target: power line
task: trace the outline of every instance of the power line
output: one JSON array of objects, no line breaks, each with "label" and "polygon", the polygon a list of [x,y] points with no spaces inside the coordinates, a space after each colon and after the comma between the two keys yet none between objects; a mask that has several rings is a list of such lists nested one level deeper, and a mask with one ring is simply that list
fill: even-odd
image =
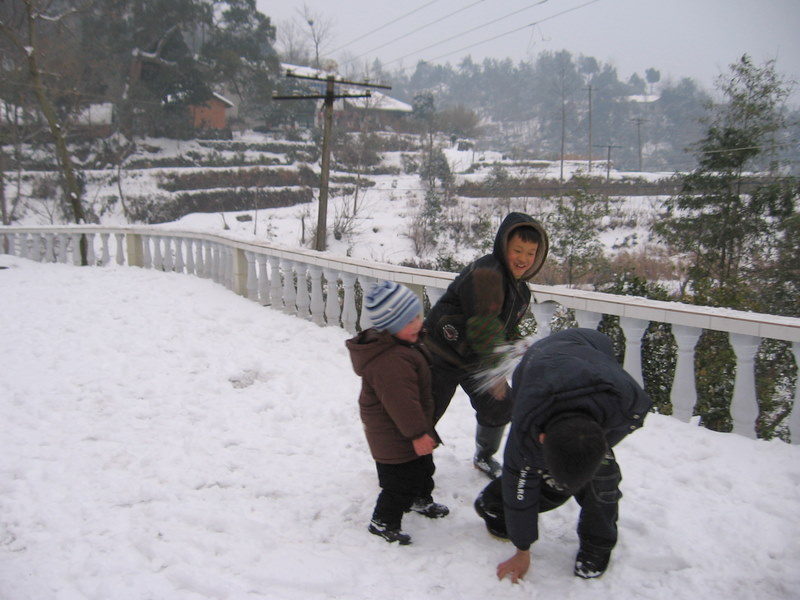
[{"label": "power line", "polygon": [[405,34],[386,42],[363,53],[351,59],[345,61],[341,64],[349,64],[375,51],[388,45],[396,42],[451,17],[457,14],[465,11],[486,0],[477,0],[469,5],[456,10]]},{"label": "power line", "polygon": [[457,50],[435,57],[423,62],[433,62],[454,54],[459,53],[476,46],[484,44],[531,27],[533,27],[547,21],[582,8],[597,2],[601,0],[591,0],[582,4],[560,12],[550,16],[495,36],[480,41],[461,48]]},{"label": "power line", "polygon": [[433,0],[397,18],[391,20],[380,26],[337,48],[331,51],[330,54],[334,54],[357,42],[362,40],[371,35],[412,15],[439,1],[437,0]]},{"label": "power line", "polygon": [[511,17],[537,6],[538,6],[550,0],[542,0],[507,14],[503,16],[450,37],[410,53],[398,58],[385,63],[387,65],[401,61],[410,56],[443,44],[463,36]]}]

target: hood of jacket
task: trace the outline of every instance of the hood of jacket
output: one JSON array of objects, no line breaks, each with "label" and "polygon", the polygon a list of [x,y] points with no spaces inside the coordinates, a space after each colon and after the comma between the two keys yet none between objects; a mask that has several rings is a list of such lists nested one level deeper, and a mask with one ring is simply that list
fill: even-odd
[{"label": "hood of jacket", "polygon": [[362,331],[353,338],[347,340],[346,344],[354,371],[358,376],[362,377],[368,364],[377,357],[399,343],[397,339],[386,331],[378,331],[371,328]]},{"label": "hood of jacket", "polygon": [[549,251],[549,239],[543,226],[536,220],[524,213],[513,212],[508,214],[501,224],[496,234],[492,253],[512,278],[508,268],[507,255],[507,246],[509,238],[515,229],[525,226],[532,227],[538,231],[542,241],[539,245],[534,262],[521,278],[522,281],[530,281],[541,269]]}]

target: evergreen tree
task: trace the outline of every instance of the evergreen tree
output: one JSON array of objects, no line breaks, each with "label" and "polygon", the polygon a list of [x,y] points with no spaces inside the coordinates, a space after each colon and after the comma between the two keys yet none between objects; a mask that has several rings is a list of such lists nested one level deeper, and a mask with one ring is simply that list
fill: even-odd
[{"label": "evergreen tree", "polygon": [[599,239],[599,221],[609,213],[606,201],[600,197],[581,190],[570,195],[559,197],[555,202],[555,209],[547,221],[547,228],[551,238],[550,254],[559,261],[566,283],[571,286],[593,269],[603,254],[602,245]]},{"label": "evergreen tree", "polygon": [[771,186],[753,190],[746,186],[745,170],[754,166],[769,147],[773,135],[785,125],[783,103],[789,92],[770,61],[762,67],[755,67],[745,55],[739,62],[731,66],[730,79],[719,83],[727,101],[711,118],[706,135],[696,146],[700,156],[698,168],[684,178],[681,194],[665,203],[672,216],[656,225],[656,233],[674,249],[689,256],[689,279],[697,303],[746,309],[753,308],[756,301],[749,289],[748,276],[754,273],[755,258],[762,254],[765,247],[774,245],[770,238],[775,233],[769,222],[773,219],[782,220],[792,212],[791,204]]},{"label": "evergreen tree", "polygon": [[[698,304],[771,312],[776,309],[768,303],[797,292],[796,263],[790,262],[797,257],[796,226],[797,182],[790,180],[748,181],[747,172],[769,163],[763,159],[769,154],[774,138],[786,124],[783,104],[789,90],[770,61],[761,67],[754,66],[747,55],[731,67],[729,78],[718,81],[727,103],[718,106],[709,121],[706,134],[697,145],[700,166],[684,178],[682,192],[667,202],[670,215],[655,227],[656,234],[688,258],[688,275],[693,301]],[[733,388],[735,357],[727,336],[719,332],[706,331],[695,349],[698,401],[696,409],[706,427],[727,432],[731,427],[729,409]],[[759,418],[759,435],[772,436],[779,424],[774,418],[786,404],[776,399],[780,386],[768,384],[784,379],[791,368],[791,360],[785,347],[763,344],[757,360],[759,399],[762,412]]]}]

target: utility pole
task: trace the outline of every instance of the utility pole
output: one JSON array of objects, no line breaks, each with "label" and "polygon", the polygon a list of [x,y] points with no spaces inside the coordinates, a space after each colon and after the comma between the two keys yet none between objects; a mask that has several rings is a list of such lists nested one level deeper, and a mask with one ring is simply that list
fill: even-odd
[{"label": "utility pole", "polygon": [[637,125],[638,151],[639,168],[639,172],[642,172],[643,168],[642,157],[641,127],[642,123],[648,120],[640,117],[632,119]]},{"label": "utility pole", "polygon": [[607,171],[606,182],[608,183],[610,179],[611,152],[611,148],[619,148],[623,146],[609,144],[604,146],[599,144],[597,147],[603,147],[607,148]]},{"label": "utility pole", "polygon": [[329,187],[330,155],[330,147],[333,122],[333,109],[335,100],[345,98],[367,98],[372,96],[368,89],[364,94],[336,93],[335,88],[336,84],[361,87],[391,89],[391,86],[363,82],[356,82],[339,79],[334,75],[324,77],[317,75],[303,75],[297,74],[288,69],[285,76],[301,79],[326,83],[325,94],[297,95],[284,96],[273,95],[273,100],[293,100],[320,99],[324,100],[323,125],[323,133],[318,218],[314,246],[315,250],[323,252],[326,248],[327,226],[327,210]]}]

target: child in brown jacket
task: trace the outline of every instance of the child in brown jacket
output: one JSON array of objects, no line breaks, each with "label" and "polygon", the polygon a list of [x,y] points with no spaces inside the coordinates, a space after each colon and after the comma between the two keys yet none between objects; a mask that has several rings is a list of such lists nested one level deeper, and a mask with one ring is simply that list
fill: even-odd
[{"label": "child in brown jacket", "polygon": [[411,537],[400,529],[403,513],[413,511],[430,518],[445,517],[449,512],[449,508],[432,500],[434,465],[432,453],[440,441],[433,424],[434,405],[431,390],[431,375],[426,350],[417,343],[422,325],[422,308],[419,298],[408,288],[393,282],[383,281],[368,290],[364,298],[364,307],[373,325],[346,342],[354,370],[363,379],[359,398],[360,414],[371,453],[375,461],[381,490],[376,503],[368,530],[388,541],[406,545],[411,543]]}]

